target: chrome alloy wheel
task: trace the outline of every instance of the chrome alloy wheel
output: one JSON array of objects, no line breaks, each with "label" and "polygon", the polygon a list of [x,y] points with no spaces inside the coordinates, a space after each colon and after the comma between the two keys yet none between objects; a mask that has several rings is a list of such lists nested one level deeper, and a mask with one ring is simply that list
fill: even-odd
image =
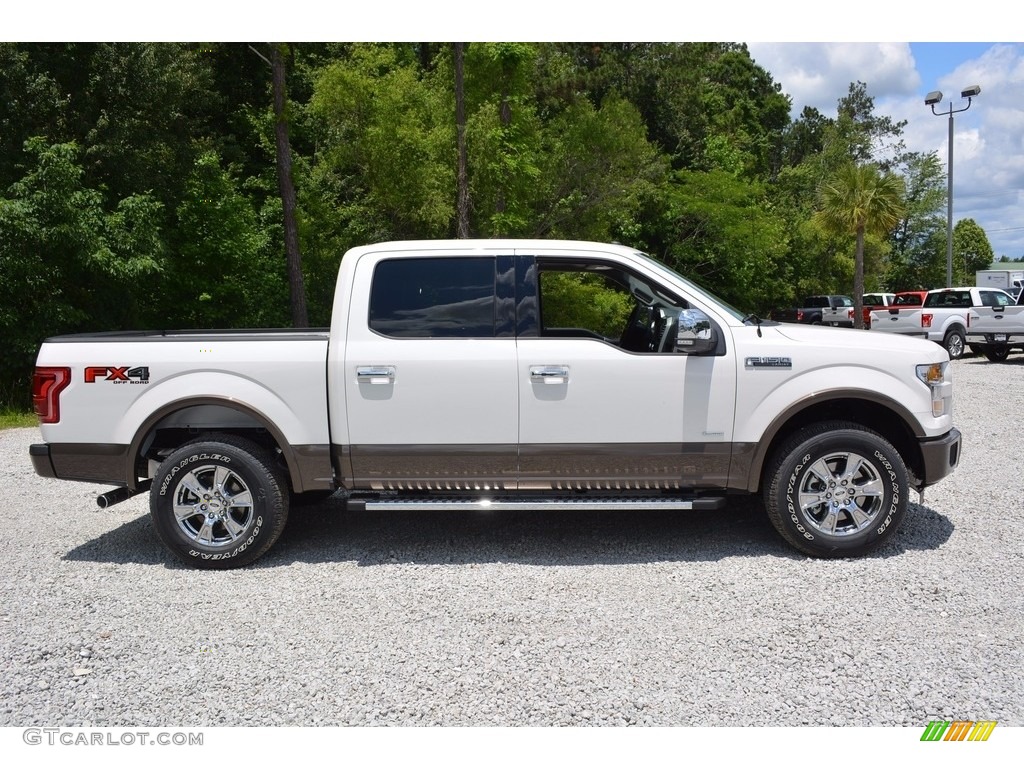
[{"label": "chrome alloy wheel", "polygon": [[254,514],[252,492],[236,473],[220,465],[207,465],[191,470],[182,477],[175,489],[173,511],[178,527],[190,539],[199,544],[210,546],[230,545],[241,537],[246,530]]},{"label": "chrome alloy wheel", "polygon": [[857,453],[835,452],[820,458],[807,468],[799,488],[799,505],[809,523],[821,533],[832,536],[848,536],[859,532],[870,526],[882,508],[885,486],[877,466]]}]

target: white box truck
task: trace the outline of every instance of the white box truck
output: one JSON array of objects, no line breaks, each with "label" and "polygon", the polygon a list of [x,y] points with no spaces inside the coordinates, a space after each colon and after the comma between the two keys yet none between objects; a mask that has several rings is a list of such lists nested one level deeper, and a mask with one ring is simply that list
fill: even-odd
[{"label": "white box truck", "polygon": [[980,270],[976,272],[976,286],[986,288],[998,288],[1017,296],[1024,282],[1024,269],[999,269],[997,270]]}]

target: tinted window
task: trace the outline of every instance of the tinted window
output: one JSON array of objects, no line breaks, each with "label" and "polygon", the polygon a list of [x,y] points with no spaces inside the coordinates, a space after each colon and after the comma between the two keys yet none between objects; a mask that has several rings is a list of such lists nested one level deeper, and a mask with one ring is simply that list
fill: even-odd
[{"label": "tinted window", "polygon": [[370,297],[369,328],[386,336],[429,338],[446,337],[493,337],[495,333],[495,260],[489,256],[468,258],[436,258],[384,260],[375,267]]},{"label": "tinted window", "polygon": [[947,290],[928,294],[923,305],[929,308],[943,307],[962,308],[968,308],[972,306],[970,293],[966,291]]}]

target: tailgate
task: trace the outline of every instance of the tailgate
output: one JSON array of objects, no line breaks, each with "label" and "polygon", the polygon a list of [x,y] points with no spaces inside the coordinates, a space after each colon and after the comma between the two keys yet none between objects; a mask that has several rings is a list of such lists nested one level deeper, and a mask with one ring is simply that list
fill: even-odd
[{"label": "tailgate", "polygon": [[922,326],[921,316],[923,311],[920,307],[907,308],[903,307],[891,307],[871,311],[871,330],[896,333],[925,335],[926,331]]}]

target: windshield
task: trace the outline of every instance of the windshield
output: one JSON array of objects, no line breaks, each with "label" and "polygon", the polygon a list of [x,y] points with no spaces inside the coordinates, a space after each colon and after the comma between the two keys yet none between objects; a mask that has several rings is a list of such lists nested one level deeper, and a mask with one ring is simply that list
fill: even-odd
[{"label": "windshield", "polygon": [[683,283],[695,293],[706,298],[709,303],[714,303],[718,307],[730,314],[735,319],[746,324],[750,322],[751,315],[744,313],[728,304],[716,295],[699,286],[669,267],[646,254],[639,251],[633,252],[655,270],[666,274],[678,281]]}]

